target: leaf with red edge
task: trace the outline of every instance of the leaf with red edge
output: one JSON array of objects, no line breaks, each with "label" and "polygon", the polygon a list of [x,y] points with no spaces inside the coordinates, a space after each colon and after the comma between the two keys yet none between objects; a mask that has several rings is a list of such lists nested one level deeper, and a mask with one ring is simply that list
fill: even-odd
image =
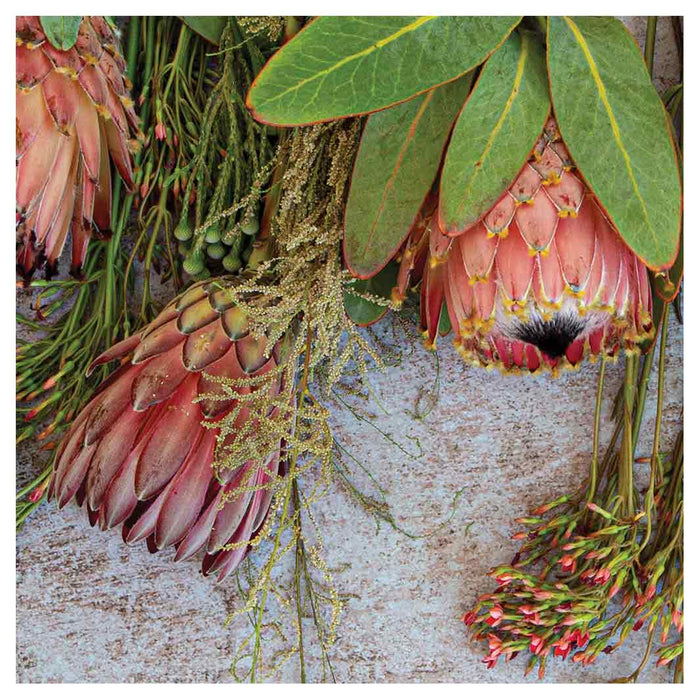
[{"label": "leaf with red edge", "polygon": [[288,126],[309,124],[378,111],[407,100],[436,86],[452,81],[480,64],[497,49],[520,21],[520,17],[488,16],[387,17],[373,16],[322,16],[311,22],[271,58],[254,82],[246,100],[256,119],[266,124]]},{"label": "leaf with red edge", "polygon": [[681,183],[668,117],[652,83],[638,45],[621,22],[613,17],[551,17],[548,28],[548,65],[553,106],[559,129],[576,166],[626,243],[650,268],[657,270],[671,267],[678,253],[681,221]]},{"label": "leaf with red edge", "polygon": [[369,278],[385,266],[405,239],[436,176],[452,125],[468,93],[473,78],[470,74],[406,102],[371,116],[367,122],[355,163],[345,216],[344,250],[346,264],[354,275],[363,279]]},{"label": "leaf with red edge", "polygon": [[535,37],[528,33],[513,33],[488,60],[455,125],[445,159],[440,185],[440,227],[446,233],[459,233],[477,222],[495,203],[517,176],[541,132],[550,109],[550,104],[544,51]]}]

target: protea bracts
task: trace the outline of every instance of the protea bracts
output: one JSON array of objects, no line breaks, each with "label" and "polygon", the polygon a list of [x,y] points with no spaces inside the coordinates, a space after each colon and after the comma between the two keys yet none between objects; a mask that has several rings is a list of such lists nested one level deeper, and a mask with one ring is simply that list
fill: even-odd
[{"label": "protea bracts", "polygon": [[422,325],[429,345],[435,342],[444,301],[460,354],[472,364],[509,371],[569,368],[578,365],[585,356],[615,355],[619,349],[630,350],[652,334],[651,291],[646,266],[629,250],[602,211],[592,193],[579,176],[552,118],[519,174],[493,207],[486,211],[475,226],[451,235],[442,234],[435,195],[427,200],[402,252],[398,283],[392,294],[397,301],[404,297],[408,287],[422,277],[421,292]]},{"label": "protea bracts", "polygon": [[[48,498],[55,497],[61,509],[73,498],[86,507],[90,522],[106,530],[121,524],[123,539],[130,544],[146,538],[150,551],[177,546],[175,560],[187,559],[204,548],[203,574],[218,573],[220,581],[236,568],[249,550],[247,544],[261,528],[272,500],[272,484],[283,468],[279,439],[266,455],[215,474],[213,466],[214,455],[224,453],[235,438],[247,440],[258,420],[251,403],[239,398],[244,395],[279,396],[284,383],[278,369],[285,339],[276,342],[269,357],[265,357],[267,338],[254,336],[249,330],[247,316],[226,292],[232,278],[220,278],[195,284],[165,307],[158,317],[138,333],[115,345],[94,361],[90,369],[122,357],[122,365],[105,382],[76,419],[58,449]],[[264,303],[264,297],[252,295],[246,303]],[[273,407],[267,418],[273,418],[279,407]]]},{"label": "protea bracts", "polygon": [[17,261],[18,273],[28,280],[35,270],[46,264],[49,272],[53,271],[64,247],[70,228],[72,239],[72,271],[77,272],[84,261],[89,240],[93,232],[106,235],[110,228],[112,186],[110,168],[110,156],[128,187],[133,187],[130,140],[138,129],[138,122],[129,93],[130,84],[125,75],[126,66],[114,31],[104,17],[85,17],[80,24],[76,44],[66,51],[55,48],[46,37],[38,16],[16,17],[16,181]]}]

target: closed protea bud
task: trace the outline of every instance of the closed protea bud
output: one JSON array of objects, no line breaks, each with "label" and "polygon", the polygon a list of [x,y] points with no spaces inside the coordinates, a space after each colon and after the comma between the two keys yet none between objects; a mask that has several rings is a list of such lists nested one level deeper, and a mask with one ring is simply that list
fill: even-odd
[{"label": "closed protea bud", "polygon": [[[176,560],[187,559],[204,548],[203,574],[218,572],[220,581],[236,568],[247,552],[247,544],[262,527],[273,495],[271,485],[282,469],[279,438],[260,448],[268,453],[234,468],[213,471],[214,450],[226,452],[227,446],[251,434],[257,421],[251,402],[236,397],[279,396],[283,383],[279,369],[284,339],[277,342],[267,358],[264,353],[268,340],[249,333],[248,318],[226,290],[233,278],[221,278],[195,284],[165,307],[161,314],[141,331],[119,343],[95,360],[90,369],[118,358],[124,358],[122,366],[109,377],[74,422],[57,453],[49,497],[56,497],[60,509],[74,497],[81,506],[84,502],[91,523],[106,529],[120,525],[127,544],[146,539],[151,551],[176,546]],[[245,300],[252,305],[265,304],[264,297],[252,295]],[[227,391],[221,385],[227,380],[250,380],[230,385]],[[266,418],[274,418],[280,407],[274,406]],[[204,428],[202,421],[214,422],[214,427]],[[238,542],[243,546],[222,549]]]},{"label": "closed protea bud", "polygon": [[86,17],[82,20],[75,45],[66,51],[55,48],[44,35],[38,16],[16,17],[16,165],[17,259],[18,273],[29,279],[34,270],[46,263],[50,271],[54,268],[66,242],[69,229],[72,233],[72,270],[77,273],[84,260],[92,230],[107,234],[110,226],[111,192],[110,156],[128,187],[133,187],[131,156],[128,149],[129,137],[138,130],[138,122],[129,93],[129,82],[125,75],[126,66],[113,30],[103,17]]},{"label": "closed protea bud", "polygon": [[[615,355],[619,349],[631,349],[652,335],[651,292],[646,266],[627,248],[597,203],[596,198],[579,177],[553,119],[549,120],[527,163],[493,207],[474,226],[449,236],[441,232],[436,211],[429,220],[424,208],[419,222],[425,231],[415,229],[407,244],[407,251],[429,250],[428,258],[422,270],[422,322],[431,345],[435,339],[444,300],[460,354],[473,364],[507,371],[549,369],[577,366],[586,355]],[[406,286],[405,272],[399,279],[397,294]]]}]

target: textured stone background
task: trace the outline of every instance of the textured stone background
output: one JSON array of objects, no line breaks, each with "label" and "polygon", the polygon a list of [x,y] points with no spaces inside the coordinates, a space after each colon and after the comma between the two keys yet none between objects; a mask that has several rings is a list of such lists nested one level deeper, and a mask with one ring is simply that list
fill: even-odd
[{"label": "textured stone background", "polygon": [[[313,508],[325,540],[325,554],[339,590],[349,595],[331,657],[336,680],[350,682],[521,682],[525,663],[522,657],[488,672],[480,662],[481,651],[470,649],[460,617],[479,594],[493,588],[485,572],[510,558],[517,548],[509,539],[513,519],[536,505],[577,487],[588,472],[597,365],[558,377],[506,377],[465,367],[445,340],[439,349],[440,387],[438,403],[422,422],[410,415],[422,388],[434,385],[435,357],[417,347],[401,367],[372,375],[371,382],[384,410],[374,407],[374,424],[393,437],[406,453],[343,409],[334,410],[335,437],[380,481],[399,527],[417,535],[432,532],[450,514],[455,493],[463,489],[453,520],[431,536],[414,540],[384,524],[377,530],[373,519],[336,486]],[[94,531],[74,504],[59,513],[53,505],[43,505],[17,537],[17,677],[20,682],[226,682],[235,648],[249,631],[243,618],[224,629],[223,621],[237,599],[232,582],[218,586],[199,575],[197,562],[172,563],[170,553],[149,555],[144,545],[128,548],[117,533]],[[549,663],[547,682],[600,682],[631,672],[642,655],[645,633],[639,632],[621,650],[585,669],[567,662]],[[680,421],[682,401],[682,328],[672,322],[666,390],[666,445],[670,445]],[[672,83],[678,70],[669,21],[660,20],[656,66],[660,86]],[[320,679],[320,661],[311,639],[314,630],[305,623],[308,679]],[[606,410],[623,375],[623,363],[607,367]],[[41,469],[41,459],[21,450],[17,465],[22,475]],[[641,679],[648,682],[668,682],[668,673],[650,666]],[[298,681],[298,668],[291,660],[276,680]],[[644,21],[634,17],[627,21],[643,43]],[[650,409],[639,450],[650,449]],[[388,322],[379,331],[387,339],[393,338]],[[649,390],[653,397],[657,380],[654,372]]]}]

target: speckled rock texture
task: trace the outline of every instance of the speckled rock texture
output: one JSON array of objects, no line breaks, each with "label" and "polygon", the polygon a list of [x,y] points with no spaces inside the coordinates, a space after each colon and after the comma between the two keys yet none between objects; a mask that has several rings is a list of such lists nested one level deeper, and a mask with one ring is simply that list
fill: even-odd
[{"label": "speckled rock texture", "polygon": [[[461,616],[478,595],[493,588],[488,569],[511,558],[518,546],[508,538],[516,530],[512,520],[539,504],[577,488],[588,472],[598,365],[586,364],[581,370],[560,376],[506,377],[465,366],[445,338],[439,345],[439,393],[435,402],[422,391],[432,389],[436,375],[436,356],[395,336],[389,321],[383,321],[377,332],[386,340],[400,345],[405,356],[402,365],[371,374],[370,381],[379,403],[362,406],[372,413],[373,427],[339,405],[332,408],[335,438],[372,473],[383,489],[398,527],[420,538],[412,538],[382,522],[380,526],[336,484],[312,507],[325,543],[324,552],[338,590],[348,595],[330,659],[337,682],[522,682],[525,660],[520,658],[489,671],[479,662],[484,650],[470,648]],[[17,681],[22,682],[232,682],[228,669],[237,647],[249,633],[248,621],[240,617],[224,629],[225,616],[239,601],[233,580],[218,586],[199,575],[198,562],[172,563],[172,552],[150,555],[144,546],[126,547],[118,533],[91,530],[84,513],[72,504],[59,513],[54,504],[43,504],[17,537]],[[602,682],[632,672],[642,656],[646,633],[633,633],[624,648],[584,669],[565,660],[548,664],[546,682]],[[671,325],[666,388],[664,447],[671,445],[681,421],[683,377],[683,334],[674,318]],[[673,81],[678,69],[669,20],[659,23],[657,68],[659,87]],[[310,620],[305,620],[307,678],[321,680],[321,664]],[[604,412],[608,412],[623,375],[623,362],[608,365]],[[42,457],[21,449],[17,465],[22,476],[39,471]],[[272,680],[298,682],[298,663],[292,658]],[[670,682],[670,672],[650,665],[640,679],[646,682]],[[651,400],[642,430],[640,453],[651,448]],[[644,20],[625,18],[642,43]],[[288,581],[294,557],[287,557],[278,575]],[[415,403],[433,408],[422,420],[415,417]],[[273,648],[280,645],[270,629],[264,636]],[[656,389],[656,370],[650,382],[650,397]],[[392,436],[393,444],[374,428]]]}]

